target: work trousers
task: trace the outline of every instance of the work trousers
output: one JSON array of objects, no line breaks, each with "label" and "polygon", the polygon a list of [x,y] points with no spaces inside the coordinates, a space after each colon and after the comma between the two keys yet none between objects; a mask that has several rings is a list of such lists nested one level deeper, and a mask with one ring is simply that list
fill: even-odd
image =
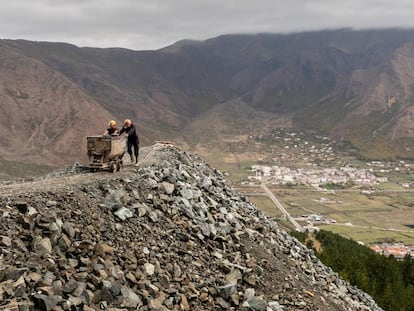
[{"label": "work trousers", "polygon": [[136,161],[138,160],[139,150],[139,144],[137,140],[133,140],[133,141],[128,140],[127,143],[127,151],[130,156],[132,156],[132,148],[134,149],[134,153]]}]

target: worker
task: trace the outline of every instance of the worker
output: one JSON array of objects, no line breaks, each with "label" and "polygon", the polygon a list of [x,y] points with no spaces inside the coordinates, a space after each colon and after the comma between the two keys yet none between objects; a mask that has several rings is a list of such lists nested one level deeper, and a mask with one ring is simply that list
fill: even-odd
[{"label": "worker", "polygon": [[[132,163],[134,163],[134,159],[136,164],[137,162],[138,164],[139,146],[139,138],[135,126],[130,119],[125,119],[124,121],[124,125],[120,131],[121,136],[124,132],[127,136],[127,151],[130,156],[131,162]],[[133,147],[134,151],[135,158],[135,160],[133,155],[132,149]]]},{"label": "worker", "polygon": [[119,133],[119,131],[117,127],[116,126],[116,122],[114,120],[110,120],[108,125],[109,127],[109,129],[108,127],[103,135],[108,135],[112,136],[120,134]]}]

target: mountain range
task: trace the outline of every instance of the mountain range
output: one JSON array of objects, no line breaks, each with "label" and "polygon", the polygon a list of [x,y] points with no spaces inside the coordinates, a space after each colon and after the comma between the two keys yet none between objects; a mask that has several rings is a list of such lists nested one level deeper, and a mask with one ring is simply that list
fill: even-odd
[{"label": "mountain range", "polygon": [[363,158],[410,158],[414,145],[414,95],[414,29],[390,29],[355,31],[350,29],[339,29],[288,34],[225,35],[203,41],[183,40],[161,49],[152,51],[137,51],[119,48],[102,48],[79,47],[65,43],[40,42],[0,39],[0,138],[2,142],[0,156],[2,160],[57,166],[76,161],[86,161],[86,136],[103,133],[110,119],[115,119],[120,127],[124,118],[130,118],[137,125],[143,146],[158,140],[172,140],[178,145],[194,150],[207,146],[220,148],[228,140],[263,133],[275,127],[291,127],[321,131],[337,139],[348,141],[358,149]]}]

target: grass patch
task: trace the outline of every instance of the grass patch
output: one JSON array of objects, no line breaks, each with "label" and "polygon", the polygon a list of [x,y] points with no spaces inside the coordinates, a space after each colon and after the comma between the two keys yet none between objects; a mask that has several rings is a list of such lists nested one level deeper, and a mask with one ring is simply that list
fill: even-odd
[{"label": "grass patch", "polygon": [[355,241],[360,241],[368,245],[370,244],[388,242],[401,242],[407,245],[413,245],[414,237],[414,233],[390,231],[368,228],[361,228],[348,226],[338,225],[323,225],[321,229],[339,234]]},{"label": "grass patch", "polygon": [[249,196],[249,200],[253,203],[258,207],[259,207],[261,211],[269,217],[274,218],[278,218],[283,215],[280,211],[267,196]]}]

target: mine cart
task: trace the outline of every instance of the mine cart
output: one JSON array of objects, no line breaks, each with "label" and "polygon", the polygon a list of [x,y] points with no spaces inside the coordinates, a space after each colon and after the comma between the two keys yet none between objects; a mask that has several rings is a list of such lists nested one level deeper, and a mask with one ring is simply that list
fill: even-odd
[{"label": "mine cart", "polygon": [[113,172],[118,171],[121,169],[123,163],[122,158],[125,152],[125,147],[126,143],[125,136],[114,136],[99,135],[95,136],[87,136],[87,151],[89,159],[89,166],[90,170],[94,171],[102,169],[108,169]]}]

